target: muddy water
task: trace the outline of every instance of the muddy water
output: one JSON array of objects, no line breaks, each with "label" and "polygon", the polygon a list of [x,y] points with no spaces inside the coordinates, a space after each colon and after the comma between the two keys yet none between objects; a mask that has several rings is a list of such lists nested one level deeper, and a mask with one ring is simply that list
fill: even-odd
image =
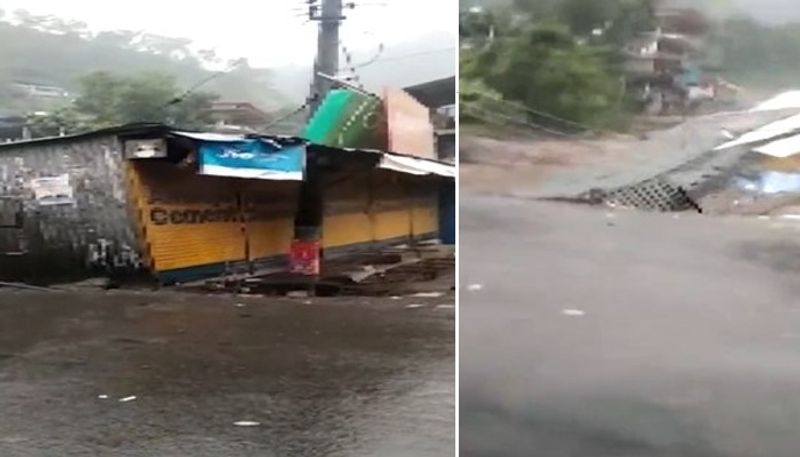
[{"label": "muddy water", "polygon": [[[138,456],[446,456],[454,453],[454,326],[452,309],[435,306],[442,301],[413,300],[426,306],[408,308],[405,300],[320,299],[312,303],[170,294],[136,293],[96,294],[40,294],[0,292],[0,455],[41,457],[97,455]],[[237,420],[259,423],[251,427],[235,426]],[[136,396],[125,403],[119,399]]]}]

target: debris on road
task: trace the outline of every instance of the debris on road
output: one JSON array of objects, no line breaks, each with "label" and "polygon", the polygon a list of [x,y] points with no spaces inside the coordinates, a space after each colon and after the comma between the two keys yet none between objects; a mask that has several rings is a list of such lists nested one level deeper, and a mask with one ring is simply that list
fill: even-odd
[{"label": "debris on road", "polygon": [[411,297],[420,298],[437,298],[441,297],[445,294],[441,292],[422,292],[411,295]]},{"label": "debris on road", "polygon": [[240,421],[234,422],[234,425],[240,427],[256,427],[261,425],[260,422],[255,421],[251,421],[243,420],[245,421]]},{"label": "debris on road", "polygon": [[53,288],[41,287],[31,285],[22,283],[0,282],[0,288],[12,288],[42,292],[58,292],[58,290]]},{"label": "debris on road", "polygon": [[472,284],[467,287],[468,292],[469,291],[479,291],[483,289],[483,286],[480,284]]},{"label": "debris on road", "polygon": [[[326,259],[321,269],[321,274],[315,278],[284,271],[263,271],[258,273],[218,278],[188,287],[199,288],[205,292],[225,292],[240,293],[245,285],[249,294],[263,296],[283,296],[296,299],[302,299],[311,297],[352,296],[398,296],[438,290],[444,280],[454,276],[455,264],[455,253],[452,247],[419,243],[412,247],[392,247],[379,250]],[[453,290],[452,282],[447,285]]]},{"label": "debris on road", "polygon": [[576,309],[564,309],[562,312],[564,315],[572,317],[578,317],[586,315],[585,311],[580,310]]}]

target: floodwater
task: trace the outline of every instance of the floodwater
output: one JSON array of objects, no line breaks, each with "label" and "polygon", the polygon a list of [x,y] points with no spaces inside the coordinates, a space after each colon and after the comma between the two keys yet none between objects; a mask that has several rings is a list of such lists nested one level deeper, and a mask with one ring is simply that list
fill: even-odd
[{"label": "floodwater", "polygon": [[[28,293],[0,290],[0,454],[5,457],[29,456],[46,457],[112,455],[119,456],[448,456],[454,454],[454,320],[451,297],[432,299],[340,299],[284,300],[155,292]],[[245,428],[234,423],[250,421]]]}]

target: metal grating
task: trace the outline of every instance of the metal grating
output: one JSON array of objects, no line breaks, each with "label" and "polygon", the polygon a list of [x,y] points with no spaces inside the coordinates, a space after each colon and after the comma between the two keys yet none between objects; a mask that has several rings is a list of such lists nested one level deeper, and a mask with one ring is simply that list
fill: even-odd
[{"label": "metal grating", "polygon": [[598,190],[590,191],[589,198],[596,203],[602,202],[609,205],[636,208],[651,211],[672,212],[693,210],[698,212],[702,212],[701,208],[688,194],[685,189],[662,179],[655,178],[632,185],[618,188],[607,191],[602,191],[602,195],[598,194]]}]

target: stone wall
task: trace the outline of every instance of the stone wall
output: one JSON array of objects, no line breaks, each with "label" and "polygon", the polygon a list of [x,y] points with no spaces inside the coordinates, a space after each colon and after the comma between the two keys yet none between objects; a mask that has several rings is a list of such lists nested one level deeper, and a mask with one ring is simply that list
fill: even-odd
[{"label": "stone wall", "polygon": [[[4,204],[0,206],[0,221],[5,221],[0,230],[0,278],[41,283],[93,276],[112,276],[140,271],[142,266],[127,199],[125,163],[118,138],[111,136],[102,136],[56,139],[26,143],[0,145],[0,199]],[[13,224],[14,219],[21,220],[21,224]]]}]

